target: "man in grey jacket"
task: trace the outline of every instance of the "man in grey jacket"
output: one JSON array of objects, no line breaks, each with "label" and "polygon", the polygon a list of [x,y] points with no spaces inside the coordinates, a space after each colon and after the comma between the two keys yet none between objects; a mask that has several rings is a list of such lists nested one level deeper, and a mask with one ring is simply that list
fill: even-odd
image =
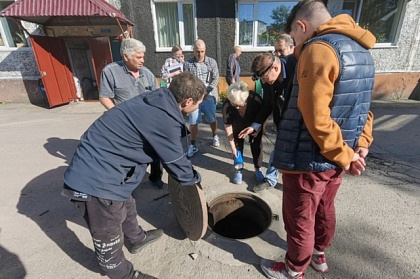
[{"label": "man in grey jacket", "polygon": [[190,73],[182,73],[174,78],[169,89],[164,88],[142,94],[120,104],[105,113],[91,125],[81,138],[80,143],[69,167],[64,174],[64,187],[63,194],[71,199],[81,211],[91,233],[97,258],[100,266],[109,278],[153,278],[134,270],[132,263],[125,259],[122,249],[125,237],[129,245],[128,250],[134,254],[139,252],[144,246],[162,237],[163,231],[159,229],[144,232],[137,222],[136,203],[132,196],[132,192],[142,180],[146,172],[147,164],[158,158],[167,172],[184,186],[194,185],[201,180],[200,176],[186,157],[185,152],[188,145],[187,130],[183,116],[197,109],[206,93],[205,85],[196,77]]},{"label": "man in grey jacket", "polygon": [[226,76],[225,77],[227,84],[230,85],[233,83],[241,81],[240,80],[240,76],[241,70],[240,65],[238,59],[242,52],[242,48],[239,46],[235,46],[234,49],[234,53],[230,54],[227,60]]}]

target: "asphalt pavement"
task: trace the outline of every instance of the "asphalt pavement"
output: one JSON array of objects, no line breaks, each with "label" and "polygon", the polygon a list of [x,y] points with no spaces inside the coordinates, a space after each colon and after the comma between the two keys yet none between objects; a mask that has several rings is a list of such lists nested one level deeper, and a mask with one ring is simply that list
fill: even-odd
[{"label": "asphalt pavement", "polygon": [[[90,235],[77,209],[68,201],[60,195],[63,174],[82,134],[104,111],[99,102],[81,102],[50,109],[27,104],[0,104],[0,178],[0,278],[8,279],[23,278],[102,278],[94,256]],[[374,128],[374,142],[370,150],[367,171],[360,177],[346,176],[336,198],[337,220],[336,238],[326,255],[331,272],[322,275],[309,268],[306,273],[306,278],[420,278],[420,102],[404,100],[390,101],[374,101],[371,108],[375,115]],[[259,267],[260,258],[281,259],[285,256],[286,241],[281,215],[282,179],[275,188],[255,194],[250,191],[255,181],[249,146],[244,149],[245,164],[244,181],[241,185],[232,184],[233,164],[221,121],[219,121],[221,144],[219,148],[210,147],[211,133],[208,125],[200,124],[198,144],[199,152],[190,159],[202,175],[204,195],[209,204],[223,195],[241,195],[263,201],[259,205],[272,216],[265,228],[254,237],[242,239],[224,237],[210,229],[200,241],[190,241],[185,235],[174,216],[168,193],[168,185],[161,190],[155,189],[146,178],[133,194],[136,199],[139,223],[146,229],[162,228],[165,234],[160,240],[144,249],[140,254],[132,255],[124,248],[125,254],[137,269],[161,279],[224,279],[265,278]],[[264,138],[264,171],[274,140],[274,136],[269,127]]]}]

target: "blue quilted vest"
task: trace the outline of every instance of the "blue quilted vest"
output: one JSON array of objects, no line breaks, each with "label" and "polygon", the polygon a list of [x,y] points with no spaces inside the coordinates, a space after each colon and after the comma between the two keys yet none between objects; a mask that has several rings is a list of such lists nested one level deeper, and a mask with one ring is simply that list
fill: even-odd
[{"label": "blue quilted vest", "polygon": [[[344,141],[352,148],[356,146],[367,120],[370,104],[375,72],[373,59],[370,52],[355,41],[346,36],[339,34],[328,34],[311,39],[305,43],[304,48],[313,42],[322,41],[332,46],[336,52],[340,62],[340,72],[334,87],[333,99],[329,105],[331,112],[331,117],[340,127]],[[320,154],[320,149],[309,133],[297,105],[297,101],[299,90],[295,74],[287,106],[284,111],[279,126],[275,147],[273,165],[277,168],[285,170],[309,172],[324,171],[337,168],[336,164],[330,161]]]}]

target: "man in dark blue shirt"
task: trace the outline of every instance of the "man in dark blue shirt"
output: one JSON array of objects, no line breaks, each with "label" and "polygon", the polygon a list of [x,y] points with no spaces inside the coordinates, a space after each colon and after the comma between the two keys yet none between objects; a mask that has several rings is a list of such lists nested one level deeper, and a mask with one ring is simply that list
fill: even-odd
[{"label": "man in dark blue shirt", "polygon": [[135,200],[132,196],[132,192],[142,180],[146,172],[147,165],[158,158],[169,175],[176,179],[184,186],[194,185],[201,180],[200,176],[195,170],[185,154],[188,145],[187,130],[183,116],[197,109],[207,91],[203,83],[191,73],[182,73],[174,78],[169,89],[165,88],[139,95],[121,104],[106,112],[90,126],[81,138],[80,143],[69,167],[64,174],[64,187],[63,194],[71,199],[80,209],[91,233],[99,264],[109,278],[153,278],[134,270],[132,263],[125,259],[122,249],[125,237],[129,245],[128,250],[135,255],[144,247],[162,236],[163,231],[159,229],[145,232],[138,224]]}]

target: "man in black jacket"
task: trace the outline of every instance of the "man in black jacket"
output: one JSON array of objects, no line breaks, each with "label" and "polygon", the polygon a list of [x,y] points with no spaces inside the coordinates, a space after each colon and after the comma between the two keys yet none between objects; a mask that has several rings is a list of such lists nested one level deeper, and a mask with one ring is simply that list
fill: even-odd
[{"label": "man in black jacket", "polygon": [[[263,125],[272,112],[273,118],[276,129],[280,121],[282,110],[285,100],[285,91],[291,78],[293,77],[296,60],[293,54],[286,56],[279,57],[270,53],[263,53],[254,58],[251,68],[254,74],[253,79],[256,80],[260,79],[263,85],[263,105],[251,126],[243,130],[239,135],[240,138],[244,138],[248,135],[252,134],[256,135],[257,133],[262,132]],[[271,165],[273,157],[273,152],[271,152],[266,174],[265,178],[262,182],[258,182],[253,188],[253,192],[259,192],[267,188],[274,187],[276,186],[279,174],[278,170]]]},{"label": "man in black jacket", "polygon": [[105,113],[91,125],[81,138],[80,143],[69,167],[64,174],[64,187],[63,194],[71,199],[81,211],[91,233],[97,258],[100,266],[109,278],[153,278],[134,270],[132,263],[125,259],[122,249],[125,237],[129,245],[128,250],[134,254],[139,252],[144,246],[162,237],[163,231],[159,229],[145,232],[138,224],[135,200],[131,197],[133,191],[143,179],[147,165],[159,158],[163,166],[169,174],[185,186],[193,185],[202,179],[185,155],[188,144],[187,130],[183,116],[197,109],[207,91],[204,84],[196,77],[190,73],[182,73],[174,78],[169,89],[162,89],[142,94],[120,104]]}]

